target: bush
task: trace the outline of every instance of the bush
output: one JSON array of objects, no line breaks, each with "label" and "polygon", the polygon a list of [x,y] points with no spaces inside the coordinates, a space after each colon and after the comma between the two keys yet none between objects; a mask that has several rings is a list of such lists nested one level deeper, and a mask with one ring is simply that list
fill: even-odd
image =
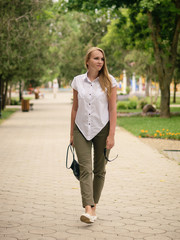
[{"label": "bush", "polygon": [[130,101],[134,101],[138,102],[138,97],[136,96],[132,96],[128,98]]},{"label": "bush", "polygon": [[11,105],[20,105],[20,102],[18,98],[12,98],[11,101]]},{"label": "bush", "polygon": [[128,104],[128,109],[136,109],[137,108],[138,100],[137,96],[134,96],[129,98],[130,102]]},{"label": "bush", "polygon": [[155,107],[157,108],[155,109],[160,109],[160,103],[156,102]]},{"label": "bush", "polygon": [[129,94],[130,92],[130,87],[127,86],[126,89],[126,93]]},{"label": "bush", "polygon": [[147,103],[148,105],[148,101],[144,98],[142,99],[138,102],[138,108],[144,109],[143,108]]},{"label": "bush", "polygon": [[136,109],[137,107],[137,103],[138,102],[134,101],[131,100],[128,104],[128,106],[127,104],[128,109]]},{"label": "bush", "polygon": [[127,103],[121,102],[119,101],[117,104],[117,110],[126,109],[127,109]]}]

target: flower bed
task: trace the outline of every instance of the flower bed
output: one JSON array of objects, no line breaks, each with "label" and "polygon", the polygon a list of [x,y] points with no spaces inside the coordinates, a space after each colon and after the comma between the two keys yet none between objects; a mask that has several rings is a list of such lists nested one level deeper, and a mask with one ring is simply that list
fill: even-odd
[{"label": "flower bed", "polygon": [[168,130],[170,129],[164,129],[164,128],[160,131],[161,130],[156,130],[156,132],[152,135],[151,136],[148,132],[148,130],[146,130],[142,129],[140,132],[139,137],[142,138],[140,137],[145,138],[156,138],[167,139],[180,140],[180,133],[175,133]]}]

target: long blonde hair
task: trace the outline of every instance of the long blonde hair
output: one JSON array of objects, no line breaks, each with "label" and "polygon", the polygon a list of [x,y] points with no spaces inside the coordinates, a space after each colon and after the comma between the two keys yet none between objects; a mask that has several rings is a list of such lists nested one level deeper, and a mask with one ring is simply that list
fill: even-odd
[{"label": "long blonde hair", "polygon": [[105,92],[107,88],[107,95],[109,99],[111,92],[112,81],[109,75],[106,63],[105,53],[104,52],[101,48],[95,47],[91,47],[87,52],[85,58],[85,65],[88,70],[88,66],[87,62],[88,62],[91,56],[91,53],[96,50],[100,51],[103,54],[104,62],[102,69],[99,72],[99,82],[103,91]]}]

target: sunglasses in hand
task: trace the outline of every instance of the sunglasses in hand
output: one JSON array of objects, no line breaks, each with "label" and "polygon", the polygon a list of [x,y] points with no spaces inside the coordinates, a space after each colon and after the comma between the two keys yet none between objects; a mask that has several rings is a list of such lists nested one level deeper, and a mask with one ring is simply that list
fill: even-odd
[{"label": "sunglasses in hand", "polygon": [[104,148],[104,156],[107,161],[111,162],[115,160],[116,158],[117,160],[118,155],[114,158],[110,160],[108,159],[107,154],[107,148]]}]

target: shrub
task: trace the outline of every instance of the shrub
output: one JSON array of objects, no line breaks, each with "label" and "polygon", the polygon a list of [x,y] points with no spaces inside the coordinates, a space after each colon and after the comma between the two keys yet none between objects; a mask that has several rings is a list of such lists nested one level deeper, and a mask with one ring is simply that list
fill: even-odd
[{"label": "shrub", "polygon": [[160,103],[157,103],[156,101],[155,107],[156,105],[156,109],[160,109]]},{"label": "shrub", "polygon": [[137,107],[137,103],[138,102],[134,101],[131,100],[128,104],[128,106],[127,104],[128,109],[136,109]]},{"label": "shrub", "polygon": [[142,99],[138,102],[138,108],[144,109],[143,108],[147,103],[148,105],[148,101],[144,98]]},{"label": "shrub", "polygon": [[126,93],[129,94],[130,92],[130,87],[127,86],[126,89]]},{"label": "shrub", "polygon": [[18,98],[12,98],[11,101],[11,105],[20,105],[20,102]]},{"label": "shrub", "polygon": [[117,104],[117,110],[126,109],[127,109],[127,103],[121,102],[119,101]]},{"label": "shrub", "polygon": [[131,102],[132,101],[138,102],[138,97],[137,96],[133,96],[128,98]]}]

